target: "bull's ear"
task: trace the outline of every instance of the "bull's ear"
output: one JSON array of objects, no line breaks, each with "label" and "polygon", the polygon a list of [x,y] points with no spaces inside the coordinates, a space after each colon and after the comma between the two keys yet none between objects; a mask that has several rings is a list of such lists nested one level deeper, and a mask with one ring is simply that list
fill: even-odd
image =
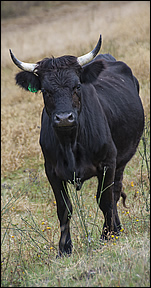
[{"label": "bull's ear", "polygon": [[104,60],[94,60],[94,61],[86,65],[82,68],[81,75],[80,77],[81,83],[91,83],[95,81],[100,73],[106,68],[106,66]]},{"label": "bull's ear", "polygon": [[41,89],[41,84],[38,76],[37,76],[33,73],[31,72],[24,71],[17,73],[15,78],[16,80],[16,84],[18,85],[26,90],[30,91],[31,92],[39,92],[37,91]]}]

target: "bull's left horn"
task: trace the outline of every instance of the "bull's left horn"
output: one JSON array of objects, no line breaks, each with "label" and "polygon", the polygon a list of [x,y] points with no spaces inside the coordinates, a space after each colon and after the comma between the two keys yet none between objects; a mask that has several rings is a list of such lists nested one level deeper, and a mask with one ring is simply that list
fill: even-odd
[{"label": "bull's left horn", "polygon": [[13,61],[16,66],[25,71],[34,72],[35,69],[38,65],[37,64],[27,63],[22,62],[15,57],[11,50],[12,49],[9,49],[12,61]]},{"label": "bull's left horn", "polygon": [[86,64],[92,60],[93,60],[93,59],[98,53],[101,47],[102,39],[101,34],[98,42],[95,48],[90,52],[84,55],[77,58],[78,63],[82,66]]}]

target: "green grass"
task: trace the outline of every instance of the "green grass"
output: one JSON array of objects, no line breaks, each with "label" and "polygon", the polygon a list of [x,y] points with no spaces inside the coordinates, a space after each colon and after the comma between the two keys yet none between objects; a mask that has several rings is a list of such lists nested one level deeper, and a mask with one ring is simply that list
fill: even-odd
[{"label": "green grass", "polygon": [[65,257],[56,259],[60,234],[59,223],[57,218],[55,198],[44,173],[44,169],[42,165],[34,167],[34,158],[30,168],[23,168],[8,176],[2,179],[2,205],[1,216],[2,214],[1,235],[1,265],[2,273],[1,279],[2,287],[58,287],[62,286],[69,287],[96,287],[100,286],[107,287],[147,287],[150,285],[149,278],[150,265],[149,246],[150,221],[149,212],[149,130],[147,125],[145,130],[137,152],[126,168],[123,181],[127,195],[127,209],[122,207],[122,201],[119,201],[118,209],[123,229],[119,238],[114,237],[109,241],[100,241],[101,232],[103,224],[103,216],[100,210],[97,211],[97,206],[95,197],[97,186],[97,179],[95,178],[85,182],[82,189],[76,192],[73,185],[69,185],[70,195],[72,198],[73,210],[73,214],[71,222],[71,233],[73,244],[73,254],[69,257]]}]

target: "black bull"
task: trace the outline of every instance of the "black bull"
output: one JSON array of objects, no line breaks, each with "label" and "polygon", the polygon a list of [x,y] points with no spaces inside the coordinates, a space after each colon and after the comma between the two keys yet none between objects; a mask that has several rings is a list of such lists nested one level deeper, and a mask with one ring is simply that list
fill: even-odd
[{"label": "black bull", "polygon": [[[78,58],[73,56],[65,56],[57,58],[46,58],[36,64],[29,64],[34,66],[27,68],[10,52],[12,59],[17,66],[25,71],[19,72],[16,76],[16,83],[25,89],[33,92],[42,91],[45,106],[42,113],[40,140],[41,147],[45,161],[45,171],[54,193],[57,205],[57,212],[60,223],[61,235],[59,243],[59,254],[66,253],[70,254],[72,250],[72,243],[70,233],[69,224],[72,211],[72,206],[67,193],[67,181],[75,179],[77,190],[80,189],[84,181],[94,176],[97,176],[98,182],[98,186],[96,198],[100,208],[103,212],[105,221],[103,227],[102,238],[107,237],[110,233],[119,234],[121,226],[117,210],[117,203],[121,195],[125,201],[126,196],[122,190],[122,184],[123,174],[125,166],[135,153],[143,131],[144,125],[144,116],[143,109],[139,95],[139,85],[130,68],[124,63],[120,61],[116,61],[114,57],[108,54],[100,54],[96,58],[85,65],[79,64]],[[102,180],[105,171],[105,179],[102,187]],[[104,192],[99,196],[102,188]]]}]

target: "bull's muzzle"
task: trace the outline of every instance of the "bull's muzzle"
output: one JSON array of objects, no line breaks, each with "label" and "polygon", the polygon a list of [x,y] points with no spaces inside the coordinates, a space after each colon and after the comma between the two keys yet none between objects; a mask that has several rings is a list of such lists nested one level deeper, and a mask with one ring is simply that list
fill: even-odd
[{"label": "bull's muzzle", "polygon": [[58,128],[65,127],[71,127],[76,125],[76,119],[75,114],[71,112],[70,113],[64,112],[66,113],[55,114],[54,119],[54,127]]}]

